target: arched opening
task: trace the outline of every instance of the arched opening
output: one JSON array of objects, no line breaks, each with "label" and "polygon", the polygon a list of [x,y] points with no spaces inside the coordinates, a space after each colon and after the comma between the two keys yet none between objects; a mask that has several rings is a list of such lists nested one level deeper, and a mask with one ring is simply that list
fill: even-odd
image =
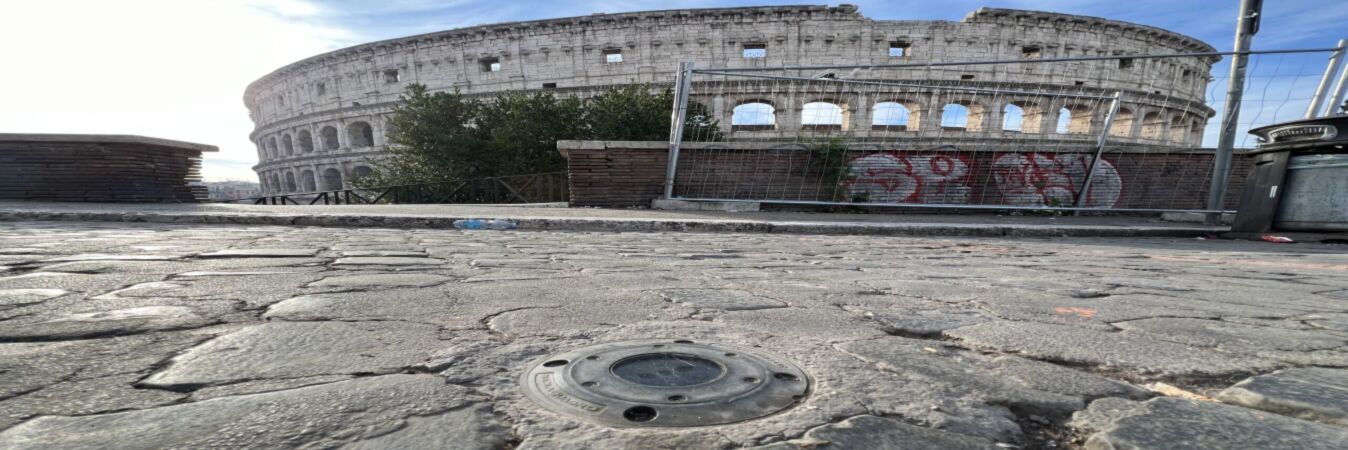
[{"label": "arched opening", "polygon": [[732,131],[740,131],[771,130],[775,128],[775,108],[769,103],[758,101],[754,101],[741,104],[733,108],[731,121]]},{"label": "arched opening", "polygon": [[1024,109],[1015,104],[1007,104],[1003,109],[1002,115],[1003,119],[1002,130],[1006,132],[1020,133],[1024,131]]},{"label": "arched opening", "polygon": [[373,134],[371,126],[367,122],[358,121],[348,125],[348,142],[351,148],[361,148],[373,146]]},{"label": "arched opening", "polygon": [[1109,136],[1127,137],[1131,137],[1135,119],[1133,111],[1127,108],[1121,107],[1116,114],[1109,131]]},{"label": "arched opening", "polygon": [[270,173],[269,177],[271,185],[271,193],[280,193],[282,186],[279,177],[277,173]]},{"label": "arched opening", "polygon": [[805,104],[802,109],[801,120],[802,129],[827,130],[840,130],[845,129],[846,115],[844,108],[836,104],[825,102],[811,102]]},{"label": "arched opening", "polygon": [[329,191],[342,189],[343,185],[343,178],[341,172],[334,168],[330,168],[323,171],[323,189]]},{"label": "arched opening", "polygon": [[282,143],[282,147],[286,156],[290,156],[294,154],[294,146],[293,141],[291,135],[287,133],[288,134],[283,134],[281,142]]},{"label": "arched opening", "polygon": [[946,104],[942,109],[941,127],[943,130],[958,131],[983,131],[984,111],[982,106],[968,101],[960,101]]},{"label": "arched opening", "polygon": [[1141,137],[1145,139],[1156,140],[1162,140],[1164,133],[1165,123],[1159,112],[1152,111],[1144,115],[1142,124]]},{"label": "arched opening", "polygon": [[872,129],[876,130],[897,131],[905,131],[910,129],[911,117],[910,109],[902,104],[897,102],[880,102],[875,105],[872,110]]},{"label": "arched opening", "polygon": [[1190,125],[1183,114],[1177,114],[1172,117],[1170,124],[1170,131],[1169,138],[1170,142],[1179,143],[1184,143],[1190,134]]},{"label": "arched opening", "polygon": [[941,125],[942,129],[947,130],[966,130],[968,126],[969,116],[969,109],[963,105],[955,104],[948,104],[943,107]]},{"label": "arched opening", "polygon": [[1204,124],[1202,120],[1198,119],[1194,119],[1190,129],[1190,139],[1189,144],[1196,146],[1202,146],[1204,135]]},{"label": "arched opening", "polygon": [[323,149],[329,151],[338,150],[339,148],[338,132],[336,128],[331,126],[326,126],[321,129],[320,134]]},{"label": "arched opening", "polygon": [[313,171],[309,170],[306,170],[301,173],[301,185],[304,192],[313,192],[317,191],[315,176]]},{"label": "arched opening", "polygon": [[296,178],[293,172],[286,172],[284,176],[285,182],[285,188],[286,192],[296,192],[298,187],[296,182]]},{"label": "arched opening", "polygon": [[353,178],[363,178],[371,175],[373,172],[371,168],[366,166],[355,166],[353,173]]},{"label": "arched opening", "polygon": [[267,139],[267,153],[270,158],[276,158],[278,155],[278,151],[277,140],[274,136]]},{"label": "arched opening", "polygon": [[1044,109],[1038,103],[1027,101],[1014,101],[1009,103],[1003,109],[1003,121],[1002,126],[1004,131],[1018,131],[1022,133],[1041,133],[1044,116]]},{"label": "arched opening", "polygon": [[1057,125],[1055,131],[1059,134],[1090,134],[1093,120],[1092,109],[1086,106],[1076,105],[1070,105],[1060,108]]},{"label": "arched opening", "polygon": [[298,146],[301,151],[306,153],[314,151],[314,146],[311,134],[308,130],[302,130],[297,133],[296,139]]}]

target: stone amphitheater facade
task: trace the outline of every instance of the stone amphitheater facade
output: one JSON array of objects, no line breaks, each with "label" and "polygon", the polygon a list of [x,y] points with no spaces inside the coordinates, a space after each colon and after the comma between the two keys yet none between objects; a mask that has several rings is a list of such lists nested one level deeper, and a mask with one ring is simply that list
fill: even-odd
[{"label": "stone amphitheater facade", "polygon": [[[325,53],[283,67],[248,85],[244,99],[256,126],[250,138],[256,143],[260,163],[254,167],[267,194],[335,189],[370,171],[367,162],[383,154],[387,115],[408,84],[420,83],[434,90],[457,90],[471,96],[488,96],[507,91],[549,90],[564,95],[588,96],[612,85],[672,82],[679,62],[693,62],[700,68],[719,68],[875,64],[1214,52],[1212,47],[1198,40],[1159,28],[1100,18],[1021,10],[981,8],[959,21],[873,20],[862,15],[854,5],[717,8],[624,13],[484,25],[374,42]],[[1079,71],[1086,79],[1075,79],[1072,70],[1008,70],[991,65],[930,72],[926,83],[980,86],[1013,84],[1027,89],[1069,90],[1103,94],[1122,91],[1128,94],[1110,134],[1117,140],[1163,147],[1191,147],[1201,144],[1203,127],[1214,112],[1203,101],[1214,56],[1104,62],[1119,65],[1118,70]],[[1000,115],[1005,103],[1024,108],[1023,133],[1054,134],[1058,110],[1078,107],[1053,98],[1002,98],[965,101],[935,90],[899,100],[872,93],[823,99],[842,108],[846,122],[838,126],[860,136],[900,139],[958,135],[989,140],[1001,137]],[[788,137],[802,131],[800,116],[805,103],[822,100],[786,89],[765,94],[724,89],[695,89],[694,100],[708,106],[732,139]],[[773,109],[773,126],[734,127],[731,118],[735,107],[746,102],[768,103]],[[878,102],[900,102],[910,112],[906,127],[872,126],[871,111]],[[1105,107],[1095,106],[1072,113],[1071,132],[1086,137],[1101,130]],[[960,103],[971,110],[968,126],[958,130],[942,129],[938,121],[943,104]],[[745,49],[761,49],[754,58],[746,58]]]}]

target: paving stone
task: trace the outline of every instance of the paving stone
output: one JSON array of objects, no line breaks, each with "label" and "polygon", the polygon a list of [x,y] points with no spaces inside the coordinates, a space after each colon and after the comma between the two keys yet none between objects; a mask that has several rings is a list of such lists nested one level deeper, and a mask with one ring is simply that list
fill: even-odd
[{"label": "paving stone", "polygon": [[1138,334],[1105,332],[1070,326],[1044,323],[1000,321],[979,324],[946,331],[945,335],[974,347],[1016,353],[1034,358],[1138,371],[1144,374],[1172,377],[1179,376],[1211,376],[1271,369],[1278,365],[1270,360],[1203,350]]},{"label": "paving stone", "polygon": [[421,257],[344,257],[336,260],[333,265],[369,265],[374,266],[378,265],[389,266],[416,266],[441,265],[446,262],[441,259]]},{"label": "paving stone", "polygon": [[[1160,397],[1144,402],[1097,402],[1070,424],[1088,432],[1097,432],[1089,437],[1083,447],[1088,450],[1145,449],[1207,449],[1328,450],[1348,447],[1348,429],[1330,426],[1236,406],[1168,397]],[[1094,413],[1098,405],[1107,411]]]},{"label": "paving stone", "polygon": [[425,257],[426,253],[422,251],[392,250],[343,250],[339,252],[345,257]]},{"label": "paving stone", "polygon": [[52,340],[97,337],[124,334],[132,334],[160,330],[169,330],[198,327],[213,323],[211,319],[198,314],[193,308],[182,306],[147,306],[127,309],[64,314],[56,317],[27,321],[12,320],[0,322],[0,340]]},{"label": "paving stone", "polygon": [[395,373],[426,360],[427,356],[439,347],[436,326],[396,322],[281,322],[254,326],[216,338],[173,358],[168,366],[143,380],[139,386],[175,390],[189,390],[205,386],[248,380],[271,378],[288,378],[343,374],[380,374]]},{"label": "paving stone", "polygon": [[751,293],[739,290],[721,289],[666,289],[659,291],[659,294],[670,301],[692,308],[725,310],[729,311],[752,310],[775,308],[781,308],[788,305],[780,301],[757,296]]},{"label": "paving stone", "polygon": [[[757,445],[886,448],[910,441],[934,449],[958,444],[899,434],[920,431],[1029,448],[1072,442],[1043,441],[1065,417],[1092,417],[1086,436],[1145,415],[1134,400],[1151,394],[1104,376],[1212,386],[1213,381],[1292,366],[1348,367],[1344,304],[1328,294],[1348,288],[1337,270],[1297,268],[1348,264],[1342,252],[1311,244],[1273,249],[1268,243],[1179,239],[944,239],[856,236],[571,232],[465,233],[459,231],[55,222],[0,223],[0,246],[41,249],[32,255],[0,255],[0,266],[16,266],[21,274],[0,277],[0,289],[54,289],[70,293],[33,303],[30,294],[0,313],[0,331],[84,313],[118,317],[117,311],[185,307],[211,323],[203,327],[173,330],[129,326],[67,340],[0,343],[0,424],[80,423],[54,432],[24,431],[49,447],[76,447],[135,441],[133,423],[158,423],[147,446],[171,432],[163,447],[331,448],[346,445],[374,447],[657,448],[739,448]],[[708,429],[612,429],[542,410],[518,392],[518,369],[551,353],[592,343],[660,336],[761,348],[804,366],[815,383],[800,405],[760,419]],[[435,410],[390,412],[391,419],[363,422],[365,412],[437,405],[435,397],[422,395],[343,401],[341,412],[291,409],[296,393],[322,389],[338,397],[350,387],[401,372],[424,373],[439,388],[479,392],[482,400]],[[253,405],[256,425],[269,410],[281,418],[258,426],[225,417],[194,434],[190,405],[255,398],[278,399]],[[77,255],[193,255],[227,249],[303,249],[309,256],[45,261]],[[1197,410],[1166,420],[1165,429],[1202,435],[1216,417]],[[444,260],[430,266],[333,264],[337,258]],[[1242,412],[1294,420],[1251,408],[1224,406]],[[183,411],[165,419],[150,412]],[[1258,421],[1236,428],[1252,434]],[[1270,426],[1268,433],[1297,431]]]},{"label": "paving stone", "polygon": [[0,398],[6,398],[39,390],[57,383],[99,378],[119,374],[146,372],[174,354],[190,347],[211,336],[179,332],[166,332],[112,338],[50,342],[32,342],[0,343]]},{"label": "paving stone", "polygon": [[[75,417],[47,416],[34,419],[0,433],[0,447],[15,449],[64,448],[100,448],[112,443],[124,449],[195,448],[278,448],[297,447],[328,448],[396,433],[382,442],[416,444],[424,441],[415,439],[416,430],[427,427],[422,421],[409,422],[409,418],[430,416],[465,408],[469,403],[482,400],[462,387],[445,384],[441,378],[427,375],[386,375],[269,393],[220,398],[185,404],[118,413]],[[499,428],[486,417],[475,417],[476,427],[470,422],[440,429],[444,441],[468,443],[493,439],[485,435]]]},{"label": "paving stone", "polygon": [[1216,398],[1225,402],[1308,420],[1348,427],[1348,369],[1308,367],[1282,370],[1269,374],[1248,378],[1219,393]]},{"label": "paving stone", "polygon": [[185,394],[159,390],[134,389],[133,385],[143,374],[131,373],[81,380],[61,382],[45,386],[41,389],[1,401],[0,406],[0,430],[10,427],[32,417],[46,415],[86,415],[134,409],[141,409],[170,404],[184,398]]},{"label": "paving stone", "polygon": [[813,449],[876,449],[913,450],[944,449],[957,450],[972,449],[995,450],[1000,448],[994,442],[984,439],[911,425],[892,419],[868,415],[849,418],[836,424],[827,425],[810,430],[803,438],[786,442],[752,448],[762,450]]},{"label": "paving stone", "polygon": [[466,407],[430,416],[416,416],[407,418],[405,426],[390,433],[345,445],[342,449],[357,450],[410,449],[440,449],[493,450],[510,447],[508,440],[510,429],[502,425],[493,417],[491,407],[483,404],[474,404]]},{"label": "paving stone", "polygon": [[49,262],[95,261],[142,261],[169,260],[181,258],[181,255],[155,255],[133,254],[77,254],[79,255],[65,256],[43,260]]},{"label": "paving stone", "polygon": [[354,321],[375,321],[396,320],[431,324],[446,328],[465,328],[479,326],[482,318],[492,313],[511,308],[511,305],[500,305],[493,308],[480,308],[473,304],[467,304],[458,297],[437,289],[418,288],[414,289],[391,289],[374,292],[348,292],[315,294],[290,298],[270,306],[263,318],[292,321],[316,321],[331,320]]},{"label": "paving stone", "polygon": [[70,292],[62,289],[0,289],[0,310],[42,303],[47,300],[70,294]]},{"label": "paving stone", "polygon": [[310,257],[314,256],[318,253],[318,249],[294,248],[260,248],[258,249],[230,249],[204,253],[196,255],[197,258],[287,258]]},{"label": "paving stone", "polygon": [[438,285],[451,281],[449,277],[431,274],[363,274],[359,275],[330,276],[309,284],[307,287],[333,289],[374,289],[408,287],[426,287]]},{"label": "paving stone", "polygon": [[1145,332],[1163,339],[1192,346],[1216,348],[1226,351],[1244,353],[1254,353],[1265,350],[1302,352],[1337,348],[1348,345],[1348,338],[1313,332],[1281,328],[1256,326],[1219,321],[1177,318],[1155,318],[1121,322],[1114,325],[1124,330]]},{"label": "paving stone", "polygon": [[1019,412],[1054,417],[1064,417],[1085,407],[1085,400],[1110,396],[1141,397],[1147,395],[1141,389],[1108,379],[1046,363],[1014,357],[991,357],[968,351],[948,348],[930,341],[891,337],[854,341],[839,345],[839,349],[888,371],[935,385],[966,398],[974,398],[991,405],[1006,405]]}]

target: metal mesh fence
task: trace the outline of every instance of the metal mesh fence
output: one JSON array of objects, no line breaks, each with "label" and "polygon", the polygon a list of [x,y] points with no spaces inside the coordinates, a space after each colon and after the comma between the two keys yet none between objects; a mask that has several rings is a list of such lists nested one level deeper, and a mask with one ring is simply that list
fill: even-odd
[{"label": "metal mesh fence", "polygon": [[[1204,210],[1213,171],[1214,149],[1227,82],[1225,62],[1217,55],[1121,55],[1058,61],[1039,61],[1036,54],[1017,61],[760,69],[698,69],[689,74],[687,123],[716,124],[687,129],[679,146],[671,197],[698,200],[743,200],[782,203],[1001,209]],[[1301,117],[1321,76],[1328,51],[1294,51],[1251,55],[1239,122],[1241,135],[1251,127]],[[1237,156],[1231,178],[1242,180],[1249,162]],[[1240,182],[1228,194],[1228,208],[1234,205]],[[1254,140],[1240,138],[1237,147],[1253,148]]]}]

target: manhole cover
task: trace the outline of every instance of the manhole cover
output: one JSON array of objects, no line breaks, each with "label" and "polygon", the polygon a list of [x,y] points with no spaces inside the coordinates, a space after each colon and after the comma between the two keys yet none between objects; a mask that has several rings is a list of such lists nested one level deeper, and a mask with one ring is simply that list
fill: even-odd
[{"label": "manhole cover", "polygon": [[782,358],[754,350],[682,340],[639,340],[594,345],[547,357],[532,363],[521,380],[527,395],[536,402],[554,411],[613,426],[679,427],[723,424],[751,419],[774,413],[798,403],[810,390],[810,380],[803,370]]}]

